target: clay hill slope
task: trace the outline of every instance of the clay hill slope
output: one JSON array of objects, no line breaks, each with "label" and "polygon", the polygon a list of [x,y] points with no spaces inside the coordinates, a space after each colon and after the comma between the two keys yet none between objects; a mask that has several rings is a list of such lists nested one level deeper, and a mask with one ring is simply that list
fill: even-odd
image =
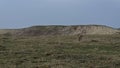
[{"label": "clay hill slope", "polygon": [[18,30],[13,33],[16,35],[29,36],[33,36],[48,35],[75,35],[82,34],[83,31],[84,33],[85,34],[115,34],[119,32],[120,32],[120,30],[115,29],[111,27],[100,25],[79,25],[65,26],[55,25],[51,25],[49,26],[35,26],[27,28],[25,28]]}]

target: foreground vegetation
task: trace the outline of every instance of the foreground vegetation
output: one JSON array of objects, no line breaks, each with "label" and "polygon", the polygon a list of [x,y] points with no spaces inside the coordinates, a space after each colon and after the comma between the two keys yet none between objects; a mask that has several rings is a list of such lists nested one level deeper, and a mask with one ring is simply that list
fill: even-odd
[{"label": "foreground vegetation", "polygon": [[4,35],[1,35],[0,38],[0,68],[120,68],[120,35],[94,35],[84,36],[82,40],[80,41],[78,41],[78,37],[76,36],[48,36],[30,37],[16,37]]}]

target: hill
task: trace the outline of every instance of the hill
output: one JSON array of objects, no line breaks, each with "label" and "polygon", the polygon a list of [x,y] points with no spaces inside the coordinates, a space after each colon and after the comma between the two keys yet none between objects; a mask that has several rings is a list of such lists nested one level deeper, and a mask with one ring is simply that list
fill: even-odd
[{"label": "hill", "polygon": [[[0,35],[0,68],[120,68],[120,34],[115,34],[120,32],[119,31],[119,30],[107,26],[97,25],[84,25],[64,26],[57,26],[53,25],[55,26],[35,26],[27,28],[17,29],[2,29],[1,28],[0,33],[4,35]],[[93,34],[91,35],[87,35],[82,38],[82,40],[79,40],[79,37],[75,35],[77,35],[78,34]],[[11,36],[11,34],[9,33],[11,33],[14,35],[19,35],[17,36]],[[103,34],[101,35],[93,35],[95,34]],[[41,36],[40,35],[44,35],[46,36]],[[59,35],[60,36],[55,36],[55,35]],[[47,36],[45,35],[47,35],[51,35],[49,36]]]},{"label": "hill", "polygon": [[52,25],[48,26],[34,26],[26,28],[21,29],[14,32],[15,35],[32,36],[47,35],[71,35],[86,34],[101,34],[99,35],[104,34],[116,34],[118,32],[120,32],[120,31],[114,28],[102,25],[73,25],[69,26],[55,25]]},{"label": "hill", "polygon": [[26,28],[16,29],[0,29],[0,34],[10,33],[14,35],[21,36],[33,36],[48,35],[71,35],[86,34],[100,34],[98,35],[105,34],[113,34],[120,33],[120,29],[116,29],[108,26],[100,25],[73,25],[69,26],[55,25],[50,25],[48,26],[34,26]]},{"label": "hill", "polygon": [[19,30],[15,29],[0,29],[0,34],[11,33],[12,34],[16,32],[17,31]]}]

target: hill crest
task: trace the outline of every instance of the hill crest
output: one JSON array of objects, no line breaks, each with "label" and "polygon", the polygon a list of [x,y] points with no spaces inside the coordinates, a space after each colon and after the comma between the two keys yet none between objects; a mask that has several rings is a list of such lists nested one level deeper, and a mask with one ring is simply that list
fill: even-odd
[{"label": "hill crest", "polygon": [[0,29],[0,34],[11,33],[12,35],[23,36],[33,36],[48,35],[71,35],[86,34],[100,34],[98,35],[105,34],[116,34],[116,33],[120,34],[120,30],[118,29],[113,28],[108,26],[102,25],[66,25],[68,26],[64,25],[47,25],[45,26],[34,26],[25,28],[17,29]]},{"label": "hill crest", "polygon": [[62,25],[49,25],[45,26],[34,26],[26,28],[23,28],[15,32],[15,34],[20,35],[28,36],[32,36],[47,35],[74,35],[83,34],[83,30],[84,32],[84,34],[101,34],[99,35],[104,34],[116,34],[118,32],[120,32],[120,31],[114,28],[108,26],[102,25],[70,25],[66,26]]}]

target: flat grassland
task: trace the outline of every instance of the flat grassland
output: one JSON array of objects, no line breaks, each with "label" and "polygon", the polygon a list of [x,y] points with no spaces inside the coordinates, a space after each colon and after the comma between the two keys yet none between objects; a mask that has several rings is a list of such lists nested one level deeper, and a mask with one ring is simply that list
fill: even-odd
[{"label": "flat grassland", "polygon": [[78,41],[78,37],[76,36],[50,36],[24,37],[15,37],[11,36],[1,35],[0,38],[0,68],[120,68],[120,35],[85,35],[81,41]]}]

